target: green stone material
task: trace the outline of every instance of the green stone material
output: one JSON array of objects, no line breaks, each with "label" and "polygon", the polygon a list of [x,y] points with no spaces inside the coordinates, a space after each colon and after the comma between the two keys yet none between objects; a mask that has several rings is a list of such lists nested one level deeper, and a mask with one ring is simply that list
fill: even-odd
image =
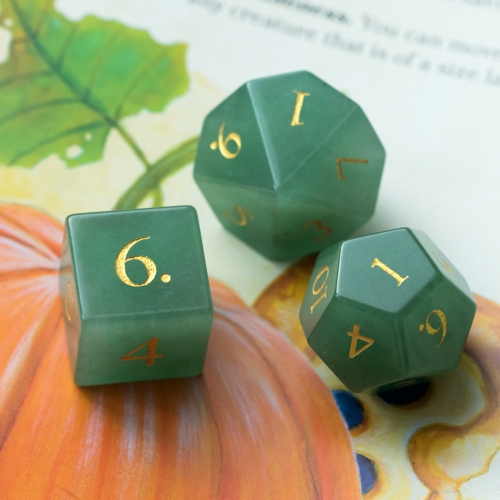
[{"label": "green stone material", "polygon": [[193,206],[80,214],[72,215],[67,218],[61,264],[60,285],[71,365],[76,384],[83,386],[122,382],[195,376],[202,372],[213,316],[213,308],[197,215]]},{"label": "green stone material", "polygon": [[449,371],[457,365],[475,314],[476,305],[465,279],[425,234],[419,231],[402,228],[345,241],[326,249],[319,254],[300,313],[300,319],[310,346],[349,389],[355,392],[379,388],[386,389],[412,383],[425,377]]},{"label": "green stone material", "polygon": [[208,115],[204,123],[195,164],[194,177],[215,213],[225,228],[268,258],[280,260],[294,258],[320,250],[344,239],[366,222],[374,212],[385,159],[384,148],[364,113],[356,103],[309,72],[304,71],[250,81],[238,89]]}]

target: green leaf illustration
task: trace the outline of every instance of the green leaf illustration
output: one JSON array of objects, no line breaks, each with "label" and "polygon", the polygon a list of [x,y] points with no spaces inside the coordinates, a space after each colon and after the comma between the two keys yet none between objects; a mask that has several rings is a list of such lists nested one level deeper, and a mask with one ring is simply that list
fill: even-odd
[{"label": "green leaf illustration", "polygon": [[150,167],[144,153],[120,123],[121,119],[145,109],[155,112],[161,111],[173,99],[184,93],[188,86],[188,77],[185,67],[186,46],[182,44],[166,46],[155,42],[146,31],[135,30],[113,21],[104,21],[91,15],[78,22],[71,22],[54,9],[54,0],[0,0],[0,23],[12,32],[9,58],[0,67],[0,160],[3,164],[31,167],[51,154],[57,154],[66,161],[68,166],[76,166],[98,160],[102,157],[105,141],[112,128],[116,129],[146,167]]}]

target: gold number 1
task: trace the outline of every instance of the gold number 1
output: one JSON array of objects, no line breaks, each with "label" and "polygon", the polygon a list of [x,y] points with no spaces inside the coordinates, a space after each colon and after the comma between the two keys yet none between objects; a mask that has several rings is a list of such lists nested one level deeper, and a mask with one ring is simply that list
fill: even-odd
[{"label": "gold number 1", "polygon": [[[158,343],[158,338],[152,338],[131,351],[119,359],[123,361],[146,360],[146,366],[153,366],[155,359],[159,359],[164,357],[163,354],[156,354],[156,351]],[[145,347],[147,344],[148,350],[146,355],[138,356],[131,356],[138,351]]]},{"label": "gold number 1", "polygon": [[291,125],[292,126],[299,126],[304,125],[304,123],[300,121],[300,114],[304,103],[304,99],[306,96],[310,96],[310,94],[305,92],[295,91],[294,91],[297,95],[295,106],[292,118]]},{"label": "gold number 1", "polygon": [[403,277],[402,277],[383,263],[377,258],[375,258],[371,266],[372,269],[376,266],[380,268],[392,277],[398,282],[398,286],[402,286],[401,285],[405,280],[409,278],[409,276]]}]

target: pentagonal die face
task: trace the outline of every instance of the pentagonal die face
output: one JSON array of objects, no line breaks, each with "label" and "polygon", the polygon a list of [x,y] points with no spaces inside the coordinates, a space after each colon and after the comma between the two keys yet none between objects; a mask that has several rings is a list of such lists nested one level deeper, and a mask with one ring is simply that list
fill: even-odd
[{"label": "pentagonal die face", "polygon": [[[299,72],[251,81],[239,89],[208,115],[205,121],[195,164],[195,178],[218,217],[226,228],[268,257],[276,259],[291,258],[320,250],[346,237],[369,219],[375,207],[385,156],[383,147],[365,115],[358,105],[309,72]],[[251,231],[251,225],[269,226],[266,245],[256,246]],[[237,220],[247,223],[240,227],[226,215],[232,211],[241,214]],[[239,195],[236,202],[230,193],[239,189],[254,195]],[[261,204],[266,215],[257,217]]]},{"label": "pentagonal die face", "polygon": [[476,304],[465,279],[448,259],[426,235],[419,231],[413,231],[414,236],[421,246],[424,253],[437,270],[438,278],[433,285],[428,287],[417,298],[412,307],[401,320],[408,361],[409,376],[416,378],[425,375],[437,374],[453,369],[458,363],[476,311]]},{"label": "pentagonal die face", "polygon": [[[384,386],[449,370],[456,365],[474,314],[475,306],[465,281],[460,276],[460,288],[443,274],[438,263],[429,256],[429,251],[442,256],[436,247],[425,247],[423,243],[431,242],[422,233],[403,228],[347,241],[321,253],[313,273],[301,312],[301,320],[310,345],[350,390],[357,391]],[[458,271],[446,263],[453,272],[458,278]],[[323,279],[328,273],[328,281]]]}]

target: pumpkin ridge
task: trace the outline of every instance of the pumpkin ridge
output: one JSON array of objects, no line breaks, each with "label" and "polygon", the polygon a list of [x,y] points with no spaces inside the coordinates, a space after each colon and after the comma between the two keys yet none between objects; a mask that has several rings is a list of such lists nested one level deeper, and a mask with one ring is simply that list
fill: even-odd
[{"label": "pumpkin ridge", "polygon": [[[55,257],[58,261],[60,256],[55,250],[54,248],[51,248],[49,243],[41,238],[35,232],[31,232],[11,216],[7,215],[3,212],[0,212],[0,220],[2,219],[14,227],[20,230],[24,234],[30,237],[31,241],[35,240],[40,245],[38,246],[32,243],[28,243],[28,240],[23,240],[13,235],[5,235],[5,237],[20,244],[21,245],[31,249],[40,256],[51,259]],[[41,251],[46,248],[51,253],[45,254]],[[0,230],[0,236],[4,232]]]},{"label": "pumpkin ridge", "polygon": [[42,332],[47,330],[51,332],[47,339],[41,334],[34,333],[32,337],[42,337],[35,340],[33,348],[30,352],[30,358],[36,358],[37,360],[35,364],[28,366],[30,372],[23,371],[20,377],[24,382],[23,384],[16,384],[16,388],[15,395],[7,394],[6,399],[10,410],[7,414],[7,418],[4,419],[0,418],[0,424],[5,424],[0,426],[0,453],[2,450],[5,442],[15,424],[18,415],[34,382],[38,368],[43,358],[47,351],[45,341],[51,338],[60,326],[62,321],[62,314],[56,312],[58,304],[52,299],[53,303],[51,312],[56,314],[57,317],[54,328],[49,328],[44,323],[41,329],[39,323],[36,329]]},{"label": "pumpkin ridge", "polygon": [[[9,281],[13,279],[21,279],[26,278],[26,275],[36,275],[32,278],[35,280],[39,278],[48,274],[59,274],[59,271],[57,269],[45,268],[33,268],[21,269],[4,273],[0,273],[0,281],[3,282]],[[35,276],[38,274],[39,276]]]},{"label": "pumpkin ridge", "polygon": [[[294,411],[289,397],[274,367],[269,361],[260,347],[251,336],[246,333],[246,330],[241,329],[242,334],[246,337],[247,341],[259,352],[266,364],[275,377],[275,381],[280,389],[295,426],[305,445],[306,462],[309,475],[310,483],[313,488],[314,498],[318,500],[320,499],[316,477],[314,470],[318,470],[316,461],[312,456],[311,451],[311,447],[301,425],[299,424],[297,416]],[[238,327],[239,323],[231,318],[230,315],[223,312],[218,308],[214,308],[214,313],[216,312],[225,318],[234,326]],[[258,321],[264,321],[259,318],[254,318]]]},{"label": "pumpkin ridge", "polygon": [[203,390],[207,392],[208,406],[209,413],[213,420],[214,425],[217,433],[217,441],[219,448],[219,455],[220,463],[218,476],[217,481],[217,485],[214,498],[218,499],[219,497],[223,467],[224,457],[221,436],[219,424],[216,418],[215,413],[213,409],[212,401],[210,395],[210,391],[207,385],[203,383]]}]

